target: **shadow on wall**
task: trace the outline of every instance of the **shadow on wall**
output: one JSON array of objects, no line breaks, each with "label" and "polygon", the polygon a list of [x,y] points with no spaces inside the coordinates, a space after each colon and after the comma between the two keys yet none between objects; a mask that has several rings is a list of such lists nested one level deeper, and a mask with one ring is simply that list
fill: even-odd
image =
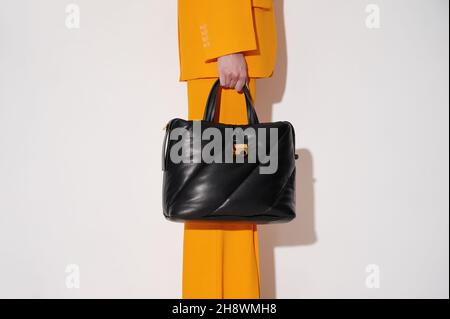
[{"label": "shadow on wall", "polygon": [[[276,286],[275,247],[310,245],[317,241],[314,218],[314,190],[313,157],[311,152],[306,149],[297,149],[296,153],[300,156],[296,164],[296,209],[297,217],[288,224],[259,225],[261,298],[276,298]],[[282,101],[286,86],[287,72],[287,49],[284,18],[284,0],[274,1],[277,29],[277,60],[273,77],[266,79],[258,79],[257,84],[255,104],[261,122],[272,122],[272,109],[274,104]]]}]

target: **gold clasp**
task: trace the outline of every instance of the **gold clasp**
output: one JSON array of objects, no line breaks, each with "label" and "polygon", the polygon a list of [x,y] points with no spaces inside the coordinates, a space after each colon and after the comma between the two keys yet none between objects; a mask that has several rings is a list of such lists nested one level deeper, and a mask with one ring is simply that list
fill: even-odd
[{"label": "gold clasp", "polygon": [[248,144],[233,144],[233,152],[235,156],[238,155],[243,154],[245,156],[249,155],[248,154]]}]

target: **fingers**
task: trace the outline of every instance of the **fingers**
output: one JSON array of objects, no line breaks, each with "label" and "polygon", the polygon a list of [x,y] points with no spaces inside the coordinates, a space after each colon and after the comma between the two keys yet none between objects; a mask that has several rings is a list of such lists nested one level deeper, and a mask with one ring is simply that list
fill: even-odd
[{"label": "fingers", "polygon": [[242,53],[237,53],[223,56],[218,58],[218,72],[221,86],[226,88],[230,88],[240,92],[243,88],[246,83],[247,79],[247,66],[246,61]]},{"label": "fingers", "polygon": [[240,92],[243,88],[246,83],[247,79],[247,74],[245,73],[238,74],[224,71],[219,73],[219,77],[221,86],[226,88],[235,89],[235,90]]},{"label": "fingers", "polygon": [[229,88],[235,88],[238,81],[238,77],[237,74],[232,74],[230,75]]},{"label": "fingers", "polygon": [[241,92],[243,88],[246,83],[247,79],[246,80],[246,76],[243,76],[239,78],[235,87],[236,91]]},{"label": "fingers", "polygon": [[227,78],[225,73],[221,72],[219,72],[220,85],[223,87],[227,87]]}]

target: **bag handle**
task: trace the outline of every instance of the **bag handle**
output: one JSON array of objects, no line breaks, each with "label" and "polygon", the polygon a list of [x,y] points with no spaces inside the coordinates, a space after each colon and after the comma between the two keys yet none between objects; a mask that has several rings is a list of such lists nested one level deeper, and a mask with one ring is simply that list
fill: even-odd
[{"label": "bag handle", "polygon": [[[217,94],[220,87],[220,81],[218,78],[213,85],[210,92],[207,100],[203,118],[206,121],[213,122],[216,108],[217,100]],[[250,92],[246,83],[243,88],[244,93],[246,102],[246,107],[248,120],[248,124],[258,124],[259,122],[256,112],[253,105],[253,100]]]}]

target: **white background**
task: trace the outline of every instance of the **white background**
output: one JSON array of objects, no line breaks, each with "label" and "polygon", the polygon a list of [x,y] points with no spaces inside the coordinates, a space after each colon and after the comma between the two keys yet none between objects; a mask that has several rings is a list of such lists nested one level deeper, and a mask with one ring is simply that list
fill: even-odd
[{"label": "white background", "polygon": [[[65,27],[67,1],[2,0],[0,11],[0,297],[77,298],[81,297],[172,298],[181,297],[182,243],[182,224],[168,222],[162,217],[160,155],[164,124],[173,117],[187,117],[186,83],[178,82],[177,1],[135,0],[78,0],[81,17],[79,30]],[[260,227],[262,297],[286,298],[449,298],[448,110],[448,0],[275,0],[278,35],[278,60],[274,77],[258,81],[256,98],[257,112],[264,121],[289,120],[295,125],[299,155],[297,182],[298,218],[290,224]],[[366,6],[372,2],[380,7],[380,29],[366,27]],[[80,271],[80,289],[66,288],[66,266],[76,263]],[[366,286],[367,266],[373,264],[380,268],[380,288],[371,289]]]}]

